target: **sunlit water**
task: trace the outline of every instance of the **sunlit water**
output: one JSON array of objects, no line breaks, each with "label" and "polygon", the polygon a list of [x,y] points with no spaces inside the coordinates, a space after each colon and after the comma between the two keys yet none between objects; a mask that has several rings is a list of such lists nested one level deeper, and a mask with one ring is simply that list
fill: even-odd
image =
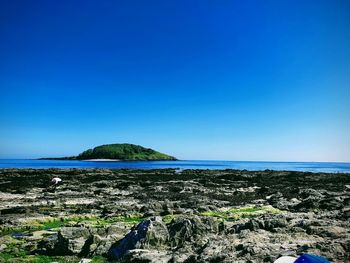
[{"label": "sunlit water", "polygon": [[258,170],[263,170],[267,169],[274,170],[304,171],[315,172],[335,172],[350,173],[350,163],[318,162],[263,162],[241,161],[216,161],[196,160],[174,161],[151,161],[117,162],[101,162],[61,160],[41,160],[19,159],[0,159],[0,168],[110,168],[108,169],[117,168],[150,169],[174,168],[181,169],[235,169]]}]

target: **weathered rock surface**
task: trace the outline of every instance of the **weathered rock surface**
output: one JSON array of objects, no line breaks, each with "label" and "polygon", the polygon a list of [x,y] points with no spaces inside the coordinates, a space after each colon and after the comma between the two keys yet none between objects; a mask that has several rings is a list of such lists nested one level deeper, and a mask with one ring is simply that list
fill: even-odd
[{"label": "weathered rock surface", "polygon": [[[11,254],[15,257],[23,257],[24,251],[29,257],[34,254],[63,257],[65,262],[78,262],[96,256],[128,262],[272,262],[281,255],[297,256],[303,253],[312,253],[326,257],[333,262],[350,262],[350,174],[336,174],[265,171],[254,172],[233,170],[214,171],[202,170],[187,170],[179,172],[173,169],[155,170],[116,170],[44,169],[40,170],[28,169],[0,169],[0,262],[4,261],[3,255]],[[55,188],[47,187],[53,176],[62,178],[63,184]]]},{"label": "weathered rock surface", "polygon": [[160,217],[153,217],[155,218],[146,219],[131,229],[131,231],[122,239],[112,246],[109,252],[109,256],[114,259],[119,260],[129,253],[131,250],[140,249],[161,249],[168,242],[169,238],[169,234],[167,228],[165,224]]}]

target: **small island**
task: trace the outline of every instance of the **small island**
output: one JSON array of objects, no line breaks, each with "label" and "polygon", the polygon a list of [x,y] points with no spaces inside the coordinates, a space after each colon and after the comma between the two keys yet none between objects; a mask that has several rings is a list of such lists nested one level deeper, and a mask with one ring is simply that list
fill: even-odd
[{"label": "small island", "polygon": [[82,160],[87,161],[91,160],[96,161],[154,161],[173,160],[177,160],[175,157],[156,151],[152,149],[143,147],[143,146],[132,144],[122,143],[124,144],[108,144],[95,147],[95,148],[84,151],[77,156],[65,157],[43,158],[39,158],[42,160]]}]

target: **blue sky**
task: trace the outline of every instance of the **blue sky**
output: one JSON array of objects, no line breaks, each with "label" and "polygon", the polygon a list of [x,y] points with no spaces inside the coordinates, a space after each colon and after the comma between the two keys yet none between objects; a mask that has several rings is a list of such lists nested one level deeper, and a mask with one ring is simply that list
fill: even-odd
[{"label": "blue sky", "polygon": [[186,159],[261,160],[280,161],[350,161],[350,2],[346,0],[282,1],[104,1],[46,1],[4,0],[0,5],[0,158],[28,158],[73,155],[93,146],[109,143],[126,142],[144,145]]}]

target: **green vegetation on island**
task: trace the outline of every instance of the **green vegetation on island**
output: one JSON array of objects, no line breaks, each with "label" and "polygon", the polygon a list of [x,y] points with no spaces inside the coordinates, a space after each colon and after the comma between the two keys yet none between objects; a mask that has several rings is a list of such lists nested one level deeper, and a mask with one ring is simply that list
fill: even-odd
[{"label": "green vegetation on island", "polygon": [[70,157],[52,158],[42,158],[40,159],[53,160],[78,160],[101,159],[108,159],[128,161],[155,160],[176,160],[176,158],[163,153],[161,153],[152,149],[143,147],[139,145],[129,144],[123,143],[125,144],[110,144],[98,146],[92,149],[89,149],[81,153],[77,156]]}]

